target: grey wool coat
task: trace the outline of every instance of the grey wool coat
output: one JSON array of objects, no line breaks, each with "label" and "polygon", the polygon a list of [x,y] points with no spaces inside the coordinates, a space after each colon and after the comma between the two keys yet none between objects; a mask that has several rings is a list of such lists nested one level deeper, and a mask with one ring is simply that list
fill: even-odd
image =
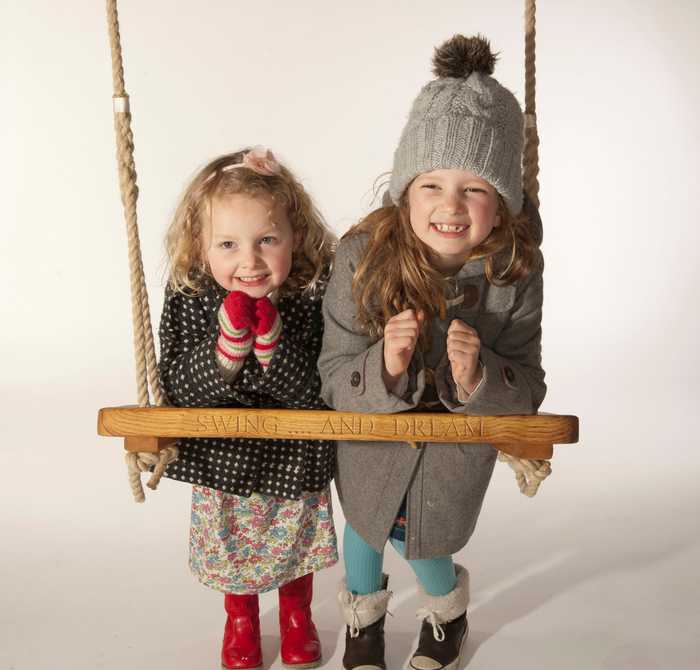
[{"label": "grey wool coat", "polygon": [[[478,415],[535,414],[546,393],[541,361],[542,258],[539,253],[539,268],[527,277],[509,286],[493,286],[485,279],[483,259],[467,262],[449,284],[446,319],[432,323],[430,351],[424,354],[416,350],[409,369],[407,390],[400,398],[387,390],[382,379],[383,339],[373,340],[358,330],[355,321],[356,310],[351,291],[353,273],[362,256],[367,238],[365,234],[345,238],[338,247],[334,271],[323,302],[324,334],[319,364],[324,401],[335,410],[374,413],[392,413],[416,410],[425,395],[435,398],[438,411]],[[403,442],[338,442],[336,484],[345,517],[355,530],[376,550],[382,551],[404,497],[406,501],[406,559],[419,559],[450,555],[462,548],[472,536],[498,452],[488,444],[445,444],[423,443],[418,450]],[[476,328],[481,340],[482,384],[463,402],[459,402],[446,355],[446,330],[455,317]],[[535,211],[533,226],[540,232],[541,224]],[[426,388],[426,379],[434,378],[434,390]]]}]

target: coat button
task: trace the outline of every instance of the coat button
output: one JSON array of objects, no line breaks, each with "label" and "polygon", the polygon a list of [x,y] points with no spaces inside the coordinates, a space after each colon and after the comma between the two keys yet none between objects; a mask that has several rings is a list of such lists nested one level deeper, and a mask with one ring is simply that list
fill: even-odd
[{"label": "coat button", "polygon": [[462,306],[465,308],[470,308],[474,306],[478,301],[479,297],[479,291],[477,287],[472,285],[469,285],[464,288],[464,298]]},{"label": "coat button", "polygon": [[350,382],[353,387],[355,387],[359,386],[361,379],[360,373],[358,371],[354,371],[351,376]]}]

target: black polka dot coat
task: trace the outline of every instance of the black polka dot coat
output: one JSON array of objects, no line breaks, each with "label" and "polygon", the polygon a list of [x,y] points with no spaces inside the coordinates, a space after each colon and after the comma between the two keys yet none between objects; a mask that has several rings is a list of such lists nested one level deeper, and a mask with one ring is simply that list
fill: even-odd
[{"label": "black polka dot coat", "polygon": [[[310,409],[326,409],[321,399],[317,360],[322,341],[323,321],[321,311],[322,288],[312,295],[298,293],[280,298],[277,305],[284,329],[265,373],[252,352],[231,384],[224,380],[216,360],[215,347],[219,331],[217,312],[227,292],[212,281],[200,295],[186,295],[167,288],[160,326],[161,357],[159,363],[159,373],[169,403],[176,406],[191,407],[238,407]],[[299,498],[302,492],[323,490],[331,480],[335,462],[335,444],[327,441],[231,438],[187,438],[178,441],[181,456],[166,469],[166,477],[247,497],[254,492],[291,499]]]}]

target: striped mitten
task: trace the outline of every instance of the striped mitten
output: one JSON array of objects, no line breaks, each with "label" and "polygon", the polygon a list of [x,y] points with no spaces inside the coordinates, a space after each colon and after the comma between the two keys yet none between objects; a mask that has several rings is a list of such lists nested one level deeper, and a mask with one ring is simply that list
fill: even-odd
[{"label": "striped mitten", "polygon": [[232,291],[227,295],[219,309],[218,316],[220,330],[216,346],[216,354],[219,365],[227,381],[231,381],[241,368],[253,345],[253,335],[252,328],[255,316],[255,300],[242,291]]},{"label": "striped mitten", "polygon": [[254,349],[255,355],[263,369],[266,370],[273,355],[279,340],[282,328],[282,321],[276,308],[267,297],[259,298],[255,303],[255,313],[256,321],[252,328],[256,334]]}]

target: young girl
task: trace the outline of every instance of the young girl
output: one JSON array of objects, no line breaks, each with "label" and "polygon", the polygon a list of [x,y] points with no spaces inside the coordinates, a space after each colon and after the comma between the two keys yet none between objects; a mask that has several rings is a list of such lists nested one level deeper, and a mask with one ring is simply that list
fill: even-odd
[{"label": "young girl", "polygon": [[[316,364],[322,336],[321,300],[329,269],[334,239],[299,181],[265,149],[258,147],[219,157],[201,170],[186,190],[167,236],[170,274],[160,328],[161,349],[160,376],[170,404],[182,406],[323,408]],[[257,594],[278,588],[282,662],[288,666],[308,668],[320,664],[321,648],[310,610],[313,573],[338,561],[329,487],[334,467],[335,449],[331,443],[299,440],[195,439],[180,439],[180,458],[167,469],[166,476],[193,484],[189,565],[202,584],[225,593],[226,622],[221,659],[225,668],[253,668],[262,664]]]},{"label": "young girl", "polygon": [[[537,212],[523,213],[521,170],[523,117],[515,97],[490,76],[496,61],[485,39],[456,36],[437,49],[434,62],[437,79],[427,84],[416,98],[396,151],[389,189],[390,204],[371,213],[345,236],[338,248],[335,269],[324,300],[325,333],[320,363],[324,399],[337,410],[383,413],[413,410],[493,415],[535,413],[546,392],[540,360],[542,269]],[[346,577],[338,594],[347,628],[344,669],[385,669],[383,627],[389,594],[381,560],[387,538],[408,561],[418,578],[422,603],[417,614],[423,621],[418,645],[409,666],[417,670],[456,669],[467,632],[468,572],[450,557],[466,545],[474,529],[497,453],[489,444],[453,444],[361,443],[339,443],[336,483],[347,522],[343,542]]]}]

